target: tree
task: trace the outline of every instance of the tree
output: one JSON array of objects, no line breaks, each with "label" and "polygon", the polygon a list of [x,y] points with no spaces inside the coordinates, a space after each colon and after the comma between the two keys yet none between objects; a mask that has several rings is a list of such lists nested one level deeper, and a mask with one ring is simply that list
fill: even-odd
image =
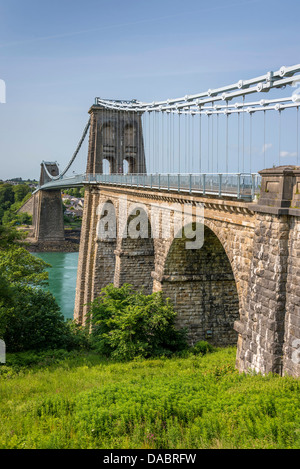
[{"label": "tree", "polygon": [[59,348],[64,348],[66,339],[67,331],[63,317],[53,295],[49,292],[46,292],[39,288],[34,288],[24,284],[20,289],[15,284],[12,288],[14,295],[9,307],[0,307],[0,324],[5,325],[3,336],[8,351],[15,352],[29,350],[37,350]]},{"label": "tree", "polygon": [[0,250],[0,273],[5,276],[6,280],[12,284],[17,284],[21,286],[27,285],[32,286],[44,285],[48,279],[48,273],[44,270],[51,265],[46,263],[42,260],[32,255],[24,248],[20,246],[11,246],[5,250]]},{"label": "tree", "polygon": [[13,185],[14,198],[14,202],[23,202],[24,198],[29,194],[31,194],[31,190],[29,186],[26,184],[19,184],[14,186]]},{"label": "tree", "polygon": [[16,229],[17,228],[0,225],[0,251],[8,248],[15,245],[20,246],[25,237],[24,233],[21,232]]},{"label": "tree", "polygon": [[8,202],[9,206],[15,201],[14,196],[13,186],[11,184],[5,183],[4,184],[0,184],[0,206],[4,206],[4,204]]}]

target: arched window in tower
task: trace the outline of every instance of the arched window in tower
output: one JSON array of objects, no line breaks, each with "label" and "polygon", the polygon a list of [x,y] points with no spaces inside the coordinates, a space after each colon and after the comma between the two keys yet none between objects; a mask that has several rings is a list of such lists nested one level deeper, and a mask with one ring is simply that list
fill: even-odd
[{"label": "arched window in tower", "polygon": [[101,137],[103,149],[103,157],[106,158],[106,157],[110,158],[115,157],[116,149],[116,140],[115,129],[113,125],[109,123],[102,126]]},{"label": "arched window in tower", "polygon": [[137,134],[135,125],[127,124],[124,130],[124,135],[125,153],[126,157],[135,157],[137,153]]},{"label": "arched window in tower", "polygon": [[123,174],[125,175],[130,173],[129,168],[129,164],[127,160],[123,160]]},{"label": "arched window in tower", "polygon": [[111,174],[110,165],[110,161],[106,159],[103,159],[102,162],[103,166],[102,171],[103,174]]}]

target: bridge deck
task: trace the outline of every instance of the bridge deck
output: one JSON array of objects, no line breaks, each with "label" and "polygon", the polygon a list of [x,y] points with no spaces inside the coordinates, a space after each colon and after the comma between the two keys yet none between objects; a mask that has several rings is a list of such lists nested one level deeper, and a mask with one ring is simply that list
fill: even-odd
[{"label": "bridge deck", "polygon": [[174,192],[191,193],[205,195],[213,195],[221,197],[231,197],[241,199],[252,200],[259,191],[260,176],[257,174],[236,174],[129,174],[125,175],[121,174],[86,174],[78,175],[68,178],[57,179],[47,183],[36,190],[51,190],[78,187],[93,184],[100,184],[141,188]]}]

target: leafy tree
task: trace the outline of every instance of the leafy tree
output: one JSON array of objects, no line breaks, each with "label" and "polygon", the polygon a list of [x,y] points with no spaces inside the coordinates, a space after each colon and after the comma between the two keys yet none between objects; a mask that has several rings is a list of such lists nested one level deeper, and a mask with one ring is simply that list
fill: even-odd
[{"label": "leafy tree", "polygon": [[94,345],[99,352],[117,359],[128,360],[137,356],[148,357],[171,353],[182,350],[187,347],[186,330],[177,330],[174,324],[176,313],[168,299],[164,300],[160,292],[147,295],[134,291],[131,285],[126,284],[119,288],[109,285],[102,289],[100,296],[92,302],[89,315],[92,327],[92,340]]},{"label": "leafy tree", "polygon": [[80,198],[84,197],[85,187],[79,188],[75,187],[77,188],[72,188],[64,190],[64,193],[75,197]]},{"label": "leafy tree", "polygon": [[19,184],[14,186],[13,185],[14,198],[14,202],[23,202],[24,198],[29,194],[31,194],[31,190],[29,186],[26,184]]},{"label": "leafy tree", "polygon": [[18,231],[16,228],[7,226],[0,225],[0,251],[14,245],[18,245],[19,246],[25,236],[22,232]]},{"label": "leafy tree", "polygon": [[5,183],[4,184],[0,184],[0,206],[3,206],[8,203],[9,204],[5,206],[7,207],[14,203],[15,199],[14,198],[14,192],[13,187],[11,184]]},{"label": "leafy tree", "polygon": [[32,255],[24,248],[20,246],[13,246],[3,251],[0,250],[0,272],[2,272],[8,282],[15,284],[17,283],[20,286],[27,285],[34,286],[46,284],[48,278],[48,274],[45,270],[46,267],[50,267],[51,266],[42,260]]},{"label": "leafy tree", "polygon": [[30,350],[36,350],[56,348],[60,348],[64,346],[67,333],[63,317],[53,295],[49,292],[46,292],[39,288],[34,288],[27,285],[20,288],[15,285],[13,288],[14,296],[12,301],[10,307],[0,307],[0,324],[5,324],[5,330],[3,335],[7,349],[11,352]]},{"label": "leafy tree", "polygon": [[[18,211],[23,204],[30,198],[32,192],[28,192],[25,196],[24,198],[19,201],[17,201],[12,204],[3,212],[2,219],[2,224],[7,225],[16,226],[14,225],[31,224],[32,222],[32,217],[30,214],[23,212],[25,213],[18,213]],[[23,195],[22,191],[20,194]],[[18,186],[13,186],[16,187],[20,187]],[[25,187],[29,187],[27,186],[25,185]]]}]

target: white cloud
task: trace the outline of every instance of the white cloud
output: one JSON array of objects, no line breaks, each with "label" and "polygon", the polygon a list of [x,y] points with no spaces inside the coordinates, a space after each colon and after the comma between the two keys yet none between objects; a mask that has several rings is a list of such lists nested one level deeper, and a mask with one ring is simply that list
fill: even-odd
[{"label": "white cloud", "polygon": [[263,153],[269,149],[272,148],[273,144],[271,143],[267,143],[263,145],[261,152]]},{"label": "white cloud", "polygon": [[280,153],[280,157],[286,158],[287,157],[295,157],[297,156],[297,152],[291,152],[285,151],[281,151]]}]

